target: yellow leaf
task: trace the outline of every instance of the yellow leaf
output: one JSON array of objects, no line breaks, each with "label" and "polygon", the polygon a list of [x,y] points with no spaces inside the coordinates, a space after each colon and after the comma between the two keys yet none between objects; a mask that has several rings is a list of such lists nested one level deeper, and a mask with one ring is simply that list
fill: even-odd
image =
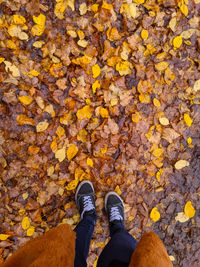
[{"label": "yellow leaf", "polygon": [[10,237],[10,235],[4,234],[0,234],[0,240],[3,241],[7,240],[8,237]]},{"label": "yellow leaf", "polygon": [[38,132],[42,132],[46,130],[48,127],[49,123],[46,121],[41,121],[43,122],[39,122],[36,127],[36,131]]},{"label": "yellow leaf", "polygon": [[68,30],[67,32],[72,38],[76,38],[77,37],[77,33],[73,30]]},{"label": "yellow leaf", "polygon": [[25,230],[29,228],[30,226],[30,222],[28,217],[27,216],[23,218],[22,223],[22,228]]},{"label": "yellow leaf", "polygon": [[160,124],[164,126],[170,125],[169,124],[169,120],[165,117],[161,117],[163,118],[159,118]]},{"label": "yellow leaf", "polygon": [[84,48],[87,47],[88,43],[88,40],[87,42],[84,38],[83,40],[79,40],[77,43],[78,45]]},{"label": "yellow leaf", "polygon": [[37,41],[33,43],[33,46],[37,48],[41,48],[43,45],[44,44],[46,43],[43,41]]},{"label": "yellow leaf", "polygon": [[194,217],[195,213],[195,210],[193,206],[192,207],[192,203],[193,202],[189,201],[185,204],[184,211],[185,215],[190,218]]},{"label": "yellow leaf", "polygon": [[59,126],[56,131],[56,133],[60,139],[65,133],[65,131],[63,127]]},{"label": "yellow leaf", "polygon": [[10,70],[12,72],[12,76],[15,77],[19,77],[20,75],[20,73],[18,67],[15,66],[15,65],[8,61],[4,61],[4,64],[7,66],[5,67],[6,71]]},{"label": "yellow leaf", "polygon": [[106,35],[107,33],[107,37],[111,42],[121,39],[121,37],[116,27],[111,28],[111,27],[107,30]]},{"label": "yellow leaf", "polygon": [[[34,76],[34,77],[37,77],[40,73],[34,69],[33,69],[29,72],[29,75]],[[30,76],[29,76],[30,77]]]},{"label": "yellow leaf", "polygon": [[45,26],[46,18],[46,16],[41,13],[37,16],[33,16],[33,21],[37,24],[42,26],[43,28]]},{"label": "yellow leaf", "polygon": [[19,31],[18,38],[21,40],[28,40],[29,37],[28,36],[25,32],[21,31],[20,33]]},{"label": "yellow leaf", "polygon": [[46,106],[44,110],[44,112],[46,112],[50,114],[51,114],[52,117],[55,117],[55,112],[52,104],[50,104]]},{"label": "yellow leaf", "polygon": [[149,94],[143,94],[142,92],[139,96],[139,99],[141,103],[145,103],[146,104],[150,103],[150,98]]},{"label": "yellow leaf", "polygon": [[78,36],[81,40],[85,38],[85,35],[83,31],[82,30],[78,30],[77,34],[78,32]]},{"label": "yellow leaf", "polygon": [[187,5],[183,4],[181,4],[180,9],[182,13],[186,16],[188,16],[188,9]]},{"label": "yellow leaf", "polygon": [[30,105],[32,103],[33,99],[32,97],[27,95],[28,96],[20,96],[18,97],[21,103],[25,105]]},{"label": "yellow leaf", "polygon": [[93,78],[96,78],[100,75],[101,71],[101,70],[98,64],[96,64],[93,66],[92,67]]},{"label": "yellow leaf", "polygon": [[116,69],[122,77],[122,75],[132,74],[130,73],[132,73],[131,68],[132,68],[132,64],[130,62],[126,61],[120,61],[118,64],[117,62]]},{"label": "yellow leaf", "polygon": [[189,220],[189,217],[187,216],[186,215],[184,212],[179,212],[175,218],[175,220],[180,222],[183,223]]},{"label": "yellow leaf", "polygon": [[63,0],[59,1],[58,0],[55,6],[54,12],[56,16],[60,19],[64,19],[64,15],[63,14],[67,6],[67,3],[65,2],[63,2]]},{"label": "yellow leaf", "polygon": [[135,113],[136,114],[132,114],[132,121],[136,123],[138,122],[140,118],[139,114]]},{"label": "yellow leaf", "polygon": [[91,167],[93,167],[93,160],[91,158],[87,158],[87,165]]},{"label": "yellow leaf", "polygon": [[98,8],[99,4],[94,4],[91,6],[91,10],[96,13],[98,10]]},{"label": "yellow leaf", "polygon": [[155,207],[151,210],[150,217],[154,222],[155,222],[159,220],[160,218],[160,214],[157,209],[157,207]]},{"label": "yellow leaf", "polygon": [[187,141],[188,145],[191,145],[192,141],[192,138],[190,137],[186,139],[188,140]]},{"label": "yellow leaf", "polygon": [[33,235],[35,231],[35,227],[34,226],[30,226],[27,230],[27,236],[29,236],[29,237]]},{"label": "yellow leaf", "polygon": [[135,19],[136,18],[137,18],[139,14],[137,6],[135,3],[130,3],[128,6],[127,11],[130,16]]},{"label": "yellow leaf", "polygon": [[19,33],[21,32],[21,28],[18,26],[14,25],[10,25],[8,29],[8,32],[11,37],[18,37]]},{"label": "yellow leaf", "polygon": [[113,8],[112,4],[108,4],[107,2],[103,1],[102,8],[109,10]]},{"label": "yellow leaf", "polygon": [[64,146],[62,149],[57,150],[55,154],[55,158],[56,158],[60,161],[58,162],[62,162],[65,158],[66,154],[66,150]]},{"label": "yellow leaf", "polygon": [[159,183],[160,183],[160,177],[161,177],[163,173],[163,169],[162,168],[160,169],[159,170],[156,174],[156,178]]},{"label": "yellow leaf", "polygon": [[141,36],[143,40],[146,40],[148,37],[148,31],[143,29],[141,32]]},{"label": "yellow leaf", "polygon": [[185,167],[189,166],[189,162],[185,160],[180,160],[175,163],[175,167],[178,171],[179,170]]},{"label": "yellow leaf", "polygon": [[173,44],[174,48],[179,48],[182,44],[182,37],[180,36],[178,36],[173,39]]},{"label": "yellow leaf", "polygon": [[100,152],[103,154],[106,154],[107,150],[107,144],[104,144],[102,148],[101,146]]},{"label": "yellow leaf", "polygon": [[58,192],[60,196],[62,196],[64,192],[64,189],[61,187],[60,186]]},{"label": "yellow leaf", "polygon": [[26,115],[21,114],[16,117],[18,118],[16,118],[19,125],[30,125],[35,126],[35,123],[33,119],[26,116]]},{"label": "yellow leaf", "polygon": [[77,136],[77,140],[78,140],[84,143],[86,142],[87,131],[85,129],[81,129],[83,130],[80,130]]},{"label": "yellow leaf", "polygon": [[72,161],[70,160],[75,157],[78,151],[78,149],[76,145],[72,144],[72,146],[71,144],[67,151],[67,155],[68,161]]},{"label": "yellow leaf", "polygon": [[160,107],[160,101],[158,99],[154,98],[153,101],[153,103],[155,107]]},{"label": "yellow leaf", "polygon": [[27,21],[26,20],[23,16],[19,15],[15,15],[17,14],[13,15],[13,19],[15,24],[23,24]]},{"label": "yellow leaf", "polygon": [[119,195],[121,195],[121,191],[119,185],[117,185],[115,189],[115,192]]},{"label": "yellow leaf", "polygon": [[184,120],[188,127],[190,127],[192,125],[193,121],[190,117],[188,113],[187,115],[185,112],[184,116]]},{"label": "yellow leaf", "polygon": [[50,176],[54,173],[54,166],[51,166],[47,168],[47,175]]},{"label": "yellow leaf", "polygon": [[135,2],[137,4],[142,4],[146,1],[144,0],[133,0],[133,2]]},{"label": "yellow leaf", "polygon": [[158,158],[162,156],[160,155],[162,155],[164,151],[163,148],[157,148],[153,150],[152,154],[156,157]]},{"label": "yellow leaf", "polygon": [[169,257],[172,262],[176,260],[175,259],[173,255],[170,255]]},{"label": "yellow leaf", "polygon": [[78,110],[76,114],[78,119],[81,120],[86,119],[90,119],[92,116],[92,112],[91,112],[92,110],[89,105],[84,106],[82,109],[80,109]]},{"label": "yellow leaf", "polygon": [[69,183],[68,184],[65,188],[68,190],[72,190],[76,189],[77,186],[79,182],[79,180],[73,180]]},{"label": "yellow leaf", "polygon": [[100,110],[99,110],[101,117],[106,118],[110,117],[109,116],[108,110],[105,108],[100,107]]},{"label": "yellow leaf", "polygon": [[0,64],[5,61],[5,58],[1,57],[0,58]]},{"label": "yellow leaf", "polygon": [[11,40],[6,40],[6,47],[10,48],[11,49],[17,49],[17,47],[15,43]]},{"label": "yellow leaf", "polygon": [[96,93],[96,89],[99,88],[100,88],[100,84],[98,80],[97,80],[92,84],[92,88],[94,95]]},{"label": "yellow leaf", "polygon": [[193,87],[195,92],[198,92],[196,91],[200,90],[200,79],[196,81],[195,80],[194,86],[195,87]]},{"label": "yellow leaf", "polygon": [[86,3],[82,3],[79,8],[80,15],[83,15],[87,13],[87,7]]},{"label": "yellow leaf", "polygon": [[160,71],[163,71],[168,68],[169,64],[168,62],[164,61],[157,63],[155,66],[156,69]]},{"label": "yellow leaf", "polygon": [[23,216],[25,213],[26,212],[25,209],[20,209],[18,212],[20,216]]},{"label": "yellow leaf", "polygon": [[176,17],[174,17],[170,20],[169,25],[170,29],[174,32],[175,32],[176,25],[177,21],[176,22]]},{"label": "yellow leaf", "polygon": [[114,106],[118,104],[118,100],[116,96],[115,98],[112,98],[110,102],[111,106]]},{"label": "yellow leaf", "polygon": [[27,193],[23,193],[22,196],[25,201],[28,197],[30,195],[26,192]]}]

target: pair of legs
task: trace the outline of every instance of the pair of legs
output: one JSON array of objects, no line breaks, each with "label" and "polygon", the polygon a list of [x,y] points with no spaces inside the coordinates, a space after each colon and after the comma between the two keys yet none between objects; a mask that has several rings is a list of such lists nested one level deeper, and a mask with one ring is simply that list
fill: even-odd
[{"label": "pair of legs", "polygon": [[[132,254],[136,247],[137,242],[126,230],[124,224],[124,208],[122,199],[114,192],[111,192],[106,195],[105,202],[105,208],[108,216],[110,231],[110,240],[103,250],[98,260],[97,267],[128,267]],[[86,267],[87,265],[86,261],[88,256],[90,243],[96,222],[96,216],[95,203],[94,190],[92,184],[88,181],[83,181],[79,186],[76,193],[76,201],[81,217],[81,221],[74,230],[76,233],[76,253],[74,267]]]}]

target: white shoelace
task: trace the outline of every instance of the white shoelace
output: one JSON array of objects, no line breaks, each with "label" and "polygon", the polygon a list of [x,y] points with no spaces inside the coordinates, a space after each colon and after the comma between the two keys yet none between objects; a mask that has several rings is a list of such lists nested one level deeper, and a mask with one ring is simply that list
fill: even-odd
[{"label": "white shoelace", "polygon": [[81,219],[82,219],[85,212],[88,211],[95,209],[94,204],[93,206],[92,200],[90,196],[84,196],[83,199],[83,210],[81,214]]},{"label": "white shoelace", "polygon": [[110,218],[110,222],[114,221],[115,220],[123,220],[123,218],[120,214],[118,207],[111,207]]}]

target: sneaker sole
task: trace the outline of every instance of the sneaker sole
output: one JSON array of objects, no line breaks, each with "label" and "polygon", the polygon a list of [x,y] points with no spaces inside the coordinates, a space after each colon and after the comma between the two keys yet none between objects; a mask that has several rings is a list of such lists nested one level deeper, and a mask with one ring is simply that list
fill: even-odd
[{"label": "sneaker sole", "polygon": [[77,204],[77,197],[79,190],[83,184],[88,183],[90,184],[93,190],[94,193],[94,189],[93,185],[90,181],[86,180],[84,181],[82,181],[77,188],[75,196],[75,200]]},{"label": "sneaker sole", "polygon": [[118,197],[121,201],[124,208],[124,203],[121,197],[115,192],[110,192],[106,194],[104,203],[106,211],[107,212],[106,206],[107,208],[107,202],[108,198],[110,195],[114,195]]}]

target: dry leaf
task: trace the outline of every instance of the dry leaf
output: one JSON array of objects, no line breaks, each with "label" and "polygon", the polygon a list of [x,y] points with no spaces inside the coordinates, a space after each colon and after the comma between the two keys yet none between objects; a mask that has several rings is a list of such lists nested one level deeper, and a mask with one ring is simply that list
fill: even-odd
[{"label": "dry leaf", "polygon": [[189,162],[185,160],[180,160],[175,163],[175,167],[178,171],[179,170],[185,167],[189,166]]},{"label": "dry leaf", "polygon": [[10,235],[4,234],[0,234],[0,240],[3,241],[7,240],[8,237],[10,237]]},{"label": "dry leaf", "polygon": [[193,202],[189,201],[185,204],[184,211],[185,215],[190,218],[194,217],[195,213],[195,210],[193,206],[192,207],[192,203]]},{"label": "dry leaf", "polygon": [[170,125],[169,124],[169,120],[165,117],[161,117],[163,118],[159,118],[160,124],[164,126]]},{"label": "dry leaf", "polygon": [[64,146],[63,148],[56,151],[55,154],[55,158],[56,158],[60,161],[58,162],[62,162],[65,158],[66,156],[66,150]]},{"label": "dry leaf", "polygon": [[179,212],[177,216],[176,215],[175,220],[180,222],[183,223],[189,220],[189,217],[187,216],[186,215],[184,212]]},{"label": "dry leaf", "polygon": [[30,226],[27,230],[27,236],[29,236],[29,237],[33,235],[35,231],[35,227],[34,226]]},{"label": "dry leaf", "polygon": [[184,114],[184,120],[188,127],[190,127],[192,125],[193,121],[190,117],[189,114]]},{"label": "dry leaf", "polygon": [[33,99],[32,97],[27,95],[28,96],[20,96],[18,97],[21,103],[25,105],[30,105],[32,103]]},{"label": "dry leaf", "polygon": [[23,218],[22,223],[22,228],[25,230],[29,228],[30,226],[30,221],[28,217],[27,216]]},{"label": "dry leaf", "polygon": [[154,222],[157,222],[160,218],[160,214],[157,209],[157,207],[155,207],[151,210],[150,217]]},{"label": "dry leaf", "polygon": [[36,126],[36,131],[38,132],[42,132],[46,130],[48,128],[49,124],[47,121],[41,121],[43,122],[39,122]]},{"label": "dry leaf", "polygon": [[71,144],[67,151],[67,155],[68,161],[72,161],[70,160],[75,157],[78,151],[78,149],[76,145],[72,144],[72,146]]}]

